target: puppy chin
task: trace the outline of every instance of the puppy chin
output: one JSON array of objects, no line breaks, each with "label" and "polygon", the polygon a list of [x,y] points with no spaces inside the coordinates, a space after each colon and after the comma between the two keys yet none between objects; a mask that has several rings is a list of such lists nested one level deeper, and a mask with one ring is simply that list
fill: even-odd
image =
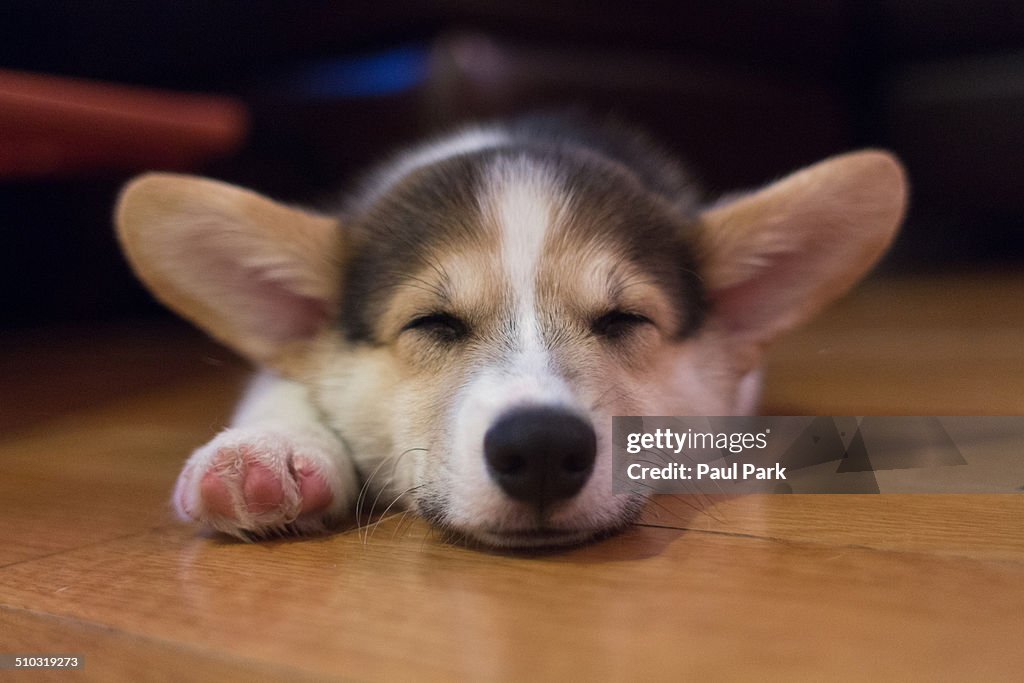
[{"label": "puppy chin", "polygon": [[465,532],[469,540],[480,545],[499,550],[552,550],[581,545],[603,537],[611,535],[622,529],[622,525],[611,529],[563,530],[541,528],[523,531],[491,531],[483,529]]},{"label": "puppy chin", "polygon": [[518,504],[511,502],[499,520],[482,520],[477,523],[457,523],[444,511],[419,507],[419,513],[439,528],[447,530],[451,535],[450,540],[470,546],[491,548],[497,550],[558,550],[593,542],[619,533],[638,518],[646,505],[647,497],[631,494],[618,510],[598,515],[582,515],[571,500],[563,505],[563,509],[541,519],[534,514],[518,508]]}]

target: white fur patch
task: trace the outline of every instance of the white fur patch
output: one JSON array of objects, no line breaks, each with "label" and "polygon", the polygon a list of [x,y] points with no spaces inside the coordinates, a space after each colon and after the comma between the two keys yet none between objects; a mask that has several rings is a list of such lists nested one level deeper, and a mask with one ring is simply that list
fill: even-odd
[{"label": "white fur patch", "polygon": [[490,203],[500,228],[502,264],[514,296],[518,320],[531,328],[536,328],[535,299],[535,288],[538,266],[555,211],[553,193],[553,181],[545,171],[525,161],[502,161],[491,170],[489,194],[483,201]]},{"label": "white fur patch", "polygon": [[[194,519],[216,529],[245,538],[247,533],[262,534],[288,525],[311,532],[323,528],[325,521],[344,517],[356,497],[357,477],[351,460],[339,441],[323,426],[309,401],[308,390],[304,385],[262,372],[254,378],[232,421],[232,427],[223,431],[191,455],[177,482],[172,502],[181,519]],[[272,473],[281,487],[282,505],[257,512],[248,509],[243,500],[244,469],[254,464]],[[322,480],[331,493],[331,503],[327,510],[303,518],[298,516],[302,500],[295,468],[301,462]],[[223,517],[209,513],[203,500],[202,479],[212,472],[218,475],[232,499],[233,517]]]}]

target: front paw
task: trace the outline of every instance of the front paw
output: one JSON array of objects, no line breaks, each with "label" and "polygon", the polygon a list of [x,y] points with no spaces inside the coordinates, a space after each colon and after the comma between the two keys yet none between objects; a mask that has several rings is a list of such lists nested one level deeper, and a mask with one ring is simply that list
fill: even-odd
[{"label": "front paw", "polygon": [[345,516],[355,496],[355,473],[340,453],[341,445],[325,436],[294,431],[239,428],[226,430],[193,453],[179,477],[173,499],[176,510],[183,519],[191,519],[211,528],[245,539],[285,533],[319,533]]}]

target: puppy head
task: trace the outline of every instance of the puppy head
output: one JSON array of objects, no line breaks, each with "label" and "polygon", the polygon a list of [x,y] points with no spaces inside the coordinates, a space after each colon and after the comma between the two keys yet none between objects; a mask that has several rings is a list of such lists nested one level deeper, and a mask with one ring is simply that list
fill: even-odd
[{"label": "puppy head", "polygon": [[752,410],[749,387],[765,345],[842,294],[877,261],[891,240],[905,211],[906,185],[900,164],[885,152],[867,151],[831,158],[764,188],[692,214],[671,198],[650,192],[627,169],[598,157],[507,153],[488,150],[425,162],[335,219],[295,209],[216,181],[173,175],[145,175],[125,188],[116,214],[120,239],[137,273],[163,301],[253,361],[304,382],[328,423],[347,442],[364,477],[442,527],[491,545],[528,546],[575,543],[622,526],[640,511],[643,499],[612,493],[611,415],[726,415]]}]

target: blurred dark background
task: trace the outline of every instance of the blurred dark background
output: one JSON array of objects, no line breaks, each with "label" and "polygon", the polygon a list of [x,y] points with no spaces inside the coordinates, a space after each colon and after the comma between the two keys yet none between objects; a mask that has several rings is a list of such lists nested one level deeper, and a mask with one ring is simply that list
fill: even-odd
[{"label": "blurred dark background", "polygon": [[[161,153],[144,130],[127,125],[92,137],[79,131],[73,155],[18,112],[0,112],[0,327],[10,329],[47,323],[122,319],[163,314],[128,274],[113,240],[109,214],[119,186],[138,171],[161,168],[206,174],[249,186],[289,202],[318,202],[330,197],[348,177],[394,148],[458,121],[571,104],[638,123],[688,160],[711,198],[726,190],[754,186],[828,155],[860,146],[886,146],[901,155],[909,167],[914,196],[908,226],[884,268],[896,272],[1015,268],[1024,262],[1024,4],[1018,0],[639,0],[628,2],[448,0],[404,2],[283,1],[159,2],[109,0],[102,2],[5,2],[0,9],[0,69],[226,97],[246,113],[236,142],[193,154]],[[22,127],[31,130],[33,145],[24,144]]]}]

